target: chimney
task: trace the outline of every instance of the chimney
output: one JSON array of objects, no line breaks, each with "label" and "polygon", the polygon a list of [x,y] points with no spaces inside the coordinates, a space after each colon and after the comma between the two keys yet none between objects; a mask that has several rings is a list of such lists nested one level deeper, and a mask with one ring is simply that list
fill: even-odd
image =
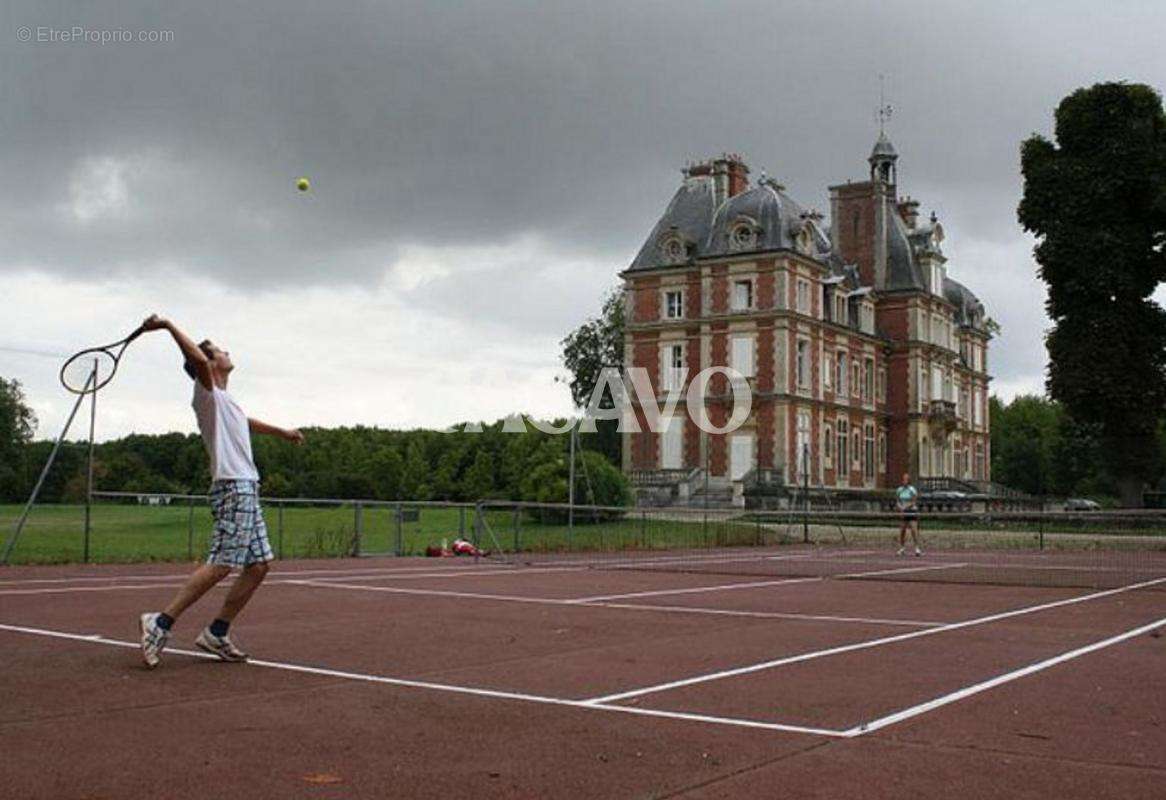
[{"label": "chimney", "polygon": [[691,176],[702,175],[710,175],[713,181],[714,195],[714,202],[718,206],[728,199],[748,189],[748,168],[740,157],[736,155],[725,154],[720,157],[689,167],[685,173]]},{"label": "chimney", "polygon": [[739,155],[734,155],[736,154],[725,157],[728,175],[728,196],[732,197],[745,191],[748,187],[748,179],[749,169]]},{"label": "chimney", "polygon": [[909,196],[899,200],[897,207],[898,211],[908,228],[914,229],[916,227],[919,214],[919,201],[913,199]]}]

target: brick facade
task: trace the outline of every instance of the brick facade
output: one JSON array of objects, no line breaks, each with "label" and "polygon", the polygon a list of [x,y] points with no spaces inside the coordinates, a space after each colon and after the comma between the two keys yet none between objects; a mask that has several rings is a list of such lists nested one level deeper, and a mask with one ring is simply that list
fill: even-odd
[{"label": "brick facade", "polygon": [[[726,435],[704,433],[687,413],[679,450],[683,469],[708,467],[710,479],[734,480],[753,467],[777,471],[783,481],[853,490],[885,489],[896,485],[901,475],[989,479],[987,333],[973,295],[945,277],[941,225],[919,226],[917,200],[897,200],[892,159],[872,157],[872,180],[830,187],[831,217],[828,237],[814,238],[816,216],[783,199],[774,205],[781,229],[764,230],[748,203],[768,202],[761,185],[749,190],[745,165],[723,159],[690,168],[683,191],[698,201],[707,178],[710,207],[721,208],[709,224],[726,227],[691,231],[662,219],[632,268],[623,273],[631,308],[626,351],[630,367],[646,368],[659,398],[663,394],[660,370],[665,346],[683,341],[687,381],[711,366],[730,367],[738,351],[751,354],[752,412],[742,428]],[[660,469],[663,435],[649,433],[639,412],[643,433],[629,435],[624,468],[638,470]],[[708,418],[718,428],[729,420],[728,381],[719,374],[709,383]],[[688,259],[655,265],[654,241],[666,244],[670,236],[687,242]],[[683,319],[667,319],[663,299],[667,291],[683,291]],[[808,477],[799,472],[799,447],[809,447]],[[917,262],[907,273],[899,260],[907,246]],[[749,235],[775,242],[768,252],[758,252]],[[734,236],[746,240],[739,255],[724,244]],[[781,187],[771,183],[765,191],[782,199]]]}]

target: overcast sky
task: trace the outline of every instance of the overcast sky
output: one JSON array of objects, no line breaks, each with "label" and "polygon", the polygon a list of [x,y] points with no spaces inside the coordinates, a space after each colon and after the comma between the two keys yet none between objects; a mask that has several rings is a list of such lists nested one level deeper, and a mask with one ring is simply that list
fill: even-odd
[{"label": "overcast sky", "polygon": [[[557,342],[599,306],[675,191],[684,162],[730,150],[784,183],[795,198],[828,213],[827,185],[866,176],[882,72],[894,114],[887,130],[900,154],[899,186],[945,223],[950,274],[977,293],[1004,329],[991,354],[996,392],[1006,397],[1043,387],[1045,315],[1028,239],[1016,223],[1019,142],[1033,131],[1049,134],[1053,109],[1066,93],[1101,80],[1130,80],[1166,88],[1166,10],[1161,3],[729,2],[320,2],[79,3],[7,2],[0,11],[0,283],[0,375],[20,380],[40,420],[39,437],[55,437],[72,401],[55,382],[61,354],[121,337],[153,310],[225,345],[239,365],[230,387],[253,415],[286,425],[440,426],[521,411],[547,416],[570,412]],[[164,333],[135,342],[115,383],[100,396],[99,438],[193,428],[188,382]],[[160,42],[51,41],[76,29],[91,37],[128,33]],[[313,180],[310,193],[294,190],[300,174]]]}]

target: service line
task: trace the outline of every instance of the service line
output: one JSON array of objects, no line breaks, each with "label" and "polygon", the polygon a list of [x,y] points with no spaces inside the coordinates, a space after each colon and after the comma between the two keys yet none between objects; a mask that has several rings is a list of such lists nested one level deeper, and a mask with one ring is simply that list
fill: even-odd
[{"label": "service line", "polygon": [[944,625],[801,654],[659,684],[593,698],[589,701],[598,704],[606,704],[683,687],[749,674],[782,666],[840,654],[878,647],[912,639],[980,625],[1050,609],[1089,601],[1159,584],[1166,582],[1166,577],[1033,606],[1025,607]]}]

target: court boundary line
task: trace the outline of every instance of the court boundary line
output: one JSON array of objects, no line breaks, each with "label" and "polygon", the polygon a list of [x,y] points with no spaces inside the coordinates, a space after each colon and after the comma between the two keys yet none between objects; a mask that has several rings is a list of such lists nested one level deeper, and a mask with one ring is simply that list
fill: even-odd
[{"label": "court boundary line", "polygon": [[[838,550],[826,553],[802,552],[774,555],[705,555],[699,554],[652,557],[612,558],[574,558],[516,563],[501,563],[491,567],[482,562],[452,564],[447,568],[417,564],[388,568],[346,568],[295,570],[272,570],[271,578],[286,576],[316,576],[327,580],[331,575],[336,579],[369,580],[407,578],[411,574],[433,572],[432,577],[451,577],[465,575],[487,575],[520,574],[524,572],[584,571],[589,569],[619,571],[635,571],[645,566],[688,563],[699,564],[731,563],[744,561],[797,560],[827,561],[832,564],[872,564],[871,559],[858,559],[853,556],[882,554],[880,550]],[[1095,564],[1031,564],[974,560],[979,553],[968,553],[961,562],[942,561],[948,551],[939,551],[940,563],[894,570],[902,572],[952,568],[956,566],[1002,570],[1015,569],[1043,571],[1069,571],[1138,572],[1127,568],[1099,566]],[[34,584],[60,584],[123,581],[181,581],[189,577],[189,572],[151,575],[113,575],[105,576],[81,575],[73,577],[0,579],[0,587]],[[888,564],[896,563],[896,557],[888,555],[879,559]],[[869,573],[854,573],[849,575],[836,575],[831,577],[859,577]],[[418,556],[394,556],[403,560],[421,560]],[[278,563],[293,563],[298,559],[280,559]]]},{"label": "court boundary line", "polygon": [[[290,570],[272,570],[269,574],[270,578],[289,576],[313,576],[322,581],[333,575],[336,580],[369,580],[417,577],[450,577],[468,575],[515,575],[527,573],[564,572],[576,572],[597,569],[609,570],[626,569],[645,564],[662,565],[677,563],[715,564],[758,560],[757,555],[698,555],[688,556],[674,555],[655,558],[637,558],[633,565],[621,560],[601,561],[584,558],[571,558],[559,561],[516,563],[498,563],[494,566],[485,566],[496,562],[481,561],[454,563],[444,569],[435,565],[418,565],[389,568],[353,568]],[[160,573],[156,575],[118,575],[102,576],[84,575],[73,577],[0,579],[0,587],[27,584],[55,584],[121,581],[183,581],[189,577],[190,571],[181,573]],[[762,560],[785,560],[810,558],[810,554],[796,553],[768,557]],[[393,557],[402,559],[425,560],[418,556]],[[449,560],[431,559],[439,564]]]},{"label": "court boundary line", "polygon": [[1166,577],[1036,605],[1029,606],[935,627],[923,629],[785,657],[640,688],[591,698],[588,702],[607,704],[642,696],[762,671],[805,661],[892,644],[912,639],[976,626],[1059,607],[1085,602],[1159,584],[1166,583]]},{"label": "court boundary line", "polygon": [[[287,662],[254,659],[245,663],[250,666],[371,683],[498,699],[574,708],[597,710],[699,723],[837,738],[856,738],[925,714],[983,692],[1115,645],[1162,627],[1166,626],[1166,616],[1120,633],[1059,654],[858,725],[840,730],[686,712],[618,705],[610,701],[580,700],[379,675]],[[0,623],[0,631],[138,650],[139,643],[110,638],[100,634],[79,634],[56,630]],[[212,661],[217,659],[211,654],[171,647],[167,653]],[[1075,600],[1083,601],[1100,595],[1087,595]]]},{"label": "court boundary line", "polygon": [[789,578],[764,581],[741,582],[708,586],[658,590],[572,598],[568,602],[575,604],[599,603],[604,601],[628,599],[644,597],[699,593],[715,591],[727,591],[746,588],[757,588],[810,582],[824,580],[820,577],[814,577]]},{"label": "court boundary line", "polygon": [[[318,588],[337,588],[358,591],[371,591],[418,596],[433,596],[552,605],[623,609],[656,612],[715,615],[759,619],[775,619],[830,622],[909,627],[931,627],[948,624],[944,622],[883,618],[869,618],[844,615],[754,611],[716,608],[605,602],[579,602],[569,598],[530,597],[431,589],[413,589],[408,587],[351,585],[320,579],[309,580],[277,579],[265,581],[265,586],[291,585]],[[15,596],[165,589],[172,589],[182,585],[175,583],[137,583],[128,585],[108,585],[19,589],[0,589],[0,596]],[[225,581],[213,587],[211,591],[227,589],[229,585]]]},{"label": "court boundary line", "polygon": [[943,563],[924,566],[893,568],[841,574],[832,577],[836,579],[855,579],[874,576],[926,572],[961,568],[969,566],[966,562],[943,562]]},{"label": "court boundary line", "polygon": [[[731,717],[722,717],[686,712],[638,708],[633,706],[605,705],[563,698],[386,676],[285,662],[256,659],[251,659],[239,665],[418,689],[589,710],[595,710],[708,724],[837,738],[853,738],[854,734],[844,731]],[[99,634],[85,635],[56,630],[0,623],[0,631],[97,644],[138,650],[140,643],[109,638]],[[215,655],[171,647],[166,653],[208,660],[218,660]]]},{"label": "court boundary line", "polygon": [[599,603],[604,601],[679,594],[699,593],[713,591],[724,591],[823,581],[829,578],[838,579],[858,578],[909,572],[917,572],[957,568],[967,565],[960,563],[947,563],[938,565],[888,569],[827,576],[794,577],[764,581],[741,582],[701,587],[690,587],[667,590],[659,590],[578,598],[570,601],[579,604]]},{"label": "court boundary line", "polygon": [[[386,578],[436,570],[442,574],[458,575],[473,571],[479,574],[507,574],[515,571],[503,566],[483,569],[480,564],[460,563],[443,569],[435,566],[406,566],[390,569],[342,569],[272,570],[268,573],[271,578],[298,575],[327,577],[328,574],[336,574],[338,578],[345,578],[350,574],[364,576],[370,579],[377,575],[383,574]],[[118,575],[100,576],[86,575],[71,577],[41,578],[21,578],[0,580],[0,586],[34,584],[84,583],[104,581],[186,580],[194,567],[205,562],[191,562],[191,571],[179,573],[161,573],[154,575]]]},{"label": "court boundary line", "polygon": [[798,621],[821,621],[908,627],[936,627],[948,624],[944,622],[887,618],[854,617],[845,615],[815,614],[791,612],[771,612],[710,608],[696,606],[692,607],[627,603],[603,603],[587,603],[587,606],[667,612],[683,612],[700,614],[782,619]]},{"label": "court boundary line", "polygon": [[845,731],[852,736],[864,735],[932,711],[994,688],[1131,639],[1166,625],[1166,616],[1153,622],[1142,625],[1105,639],[1096,641],[994,677],[887,715],[858,725]]},{"label": "court boundary line", "polygon": [[[586,608],[608,608],[657,612],[664,612],[780,619],[914,627],[935,627],[950,624],[945,622],[854,617],[846,615],[804,614],[793,612],[763,612],[728,609],[712,609],[704,607],[668,606],[628,603],[612,603],[600,601],[580,602],[570,598],[531,597],[445,590],[416,589],[396,586],[368,586],[319,581],[306,580],[302,581],[282,581],[282,583],[318,588],[329,588],[421,596],[435,596]],[[798,579],[805,581],[822,579]]]}]

